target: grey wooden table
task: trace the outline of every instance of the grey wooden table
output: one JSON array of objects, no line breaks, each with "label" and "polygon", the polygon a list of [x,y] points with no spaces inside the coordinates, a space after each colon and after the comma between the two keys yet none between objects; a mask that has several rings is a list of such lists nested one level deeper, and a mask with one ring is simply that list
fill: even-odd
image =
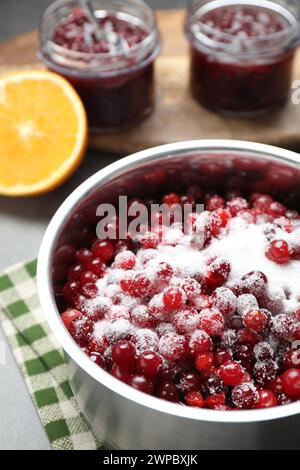
[{"label": "grey wooden table", "polygon": [[[53,214],[65,197],[83,180],[115,159],[120,157],[89,153],[83,164],[72,178],[62,187],[48,195],[36,198],[12,199],[0,197],[0,271],[6,267],[20,261],[37,255],[40,243],[47,224]],[[0,328],[0,341],[5,342],[6,356],[6,364],[0,367],[0,450],[7,449],[50,449],[50,445],[39,419],[17,366]],[[40,15],[52,0],[0,0],[0,41],[6,40],[14,35],[33,30],[37,27]],[[187,2],[182,0],[156,0],[147,2],[155,8],[173,8],[185,6]]]}]

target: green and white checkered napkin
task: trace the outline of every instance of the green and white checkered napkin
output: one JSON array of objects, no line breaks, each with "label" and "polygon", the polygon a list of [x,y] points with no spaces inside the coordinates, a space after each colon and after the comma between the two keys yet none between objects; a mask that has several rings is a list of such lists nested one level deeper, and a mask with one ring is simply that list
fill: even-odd
[{"label": "green and white checkered napkin", "polygon": [[46,432],[53,448],[62,450],[83,449],[100,449],[101,445],[90,430],[79,410],[67,380],[67,373],[63,353],[49,329],[40,307],[36,287],[36,260],[11,267],[0,276],[0,319],[4,332],[8,339]]}]

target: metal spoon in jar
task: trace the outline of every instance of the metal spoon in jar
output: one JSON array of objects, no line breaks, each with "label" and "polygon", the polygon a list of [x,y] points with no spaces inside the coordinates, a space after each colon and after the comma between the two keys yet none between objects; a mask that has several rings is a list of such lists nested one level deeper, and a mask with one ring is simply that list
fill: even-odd
[{"label": "metal spoon in jar", "polygon": [[113,30],[113,26],[111,22],[106,23],[103,28],[100,27],[99,22],[96,16],[90,0],[80,0],[81,5],[89,20],[89,21],[93,27],[93,31],[98,41],[104,40],[114,49],[113,52],[120,52],[124,51],[129,48],[128,41],[127,43],[126,39],[120,36]]}]

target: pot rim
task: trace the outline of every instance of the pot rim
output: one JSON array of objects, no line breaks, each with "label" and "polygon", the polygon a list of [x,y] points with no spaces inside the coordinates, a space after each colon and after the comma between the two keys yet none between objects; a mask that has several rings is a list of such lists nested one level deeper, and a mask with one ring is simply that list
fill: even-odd
[{"label": "pot rim", "polygon": [[120,396],[140,406],[149,408],[156,412],[160,412],[189,420],[225,423],[252,423],[284,418],[295,415],[300,412],[300,401],[282,406],[266,409],[231,411],[220,411],[182,406],[148,395],[136,390],[120,381],[91,361],[88,357],[78,346],[69,334],[60,318],[52,292],[51,273],[51,261],[55,244],[62,225],[74,207],[83,200],[95,189],[112,178],[136,166],[165,157],[198,151],[204,152],[215,151],[229,152],[235,151],[272,157],[284,163],[300,165],[299,155],[293,152],[273,146],[244,141],[219,139],[206,139],[168,144],[152,148],[135,153],[109,165],[90,177],[71,193],[58,209],[49,224],[44,236],[38,256],[37,277],[38,291],[42,309],[46,319],[56,339],[70,358],[93,379]]}]

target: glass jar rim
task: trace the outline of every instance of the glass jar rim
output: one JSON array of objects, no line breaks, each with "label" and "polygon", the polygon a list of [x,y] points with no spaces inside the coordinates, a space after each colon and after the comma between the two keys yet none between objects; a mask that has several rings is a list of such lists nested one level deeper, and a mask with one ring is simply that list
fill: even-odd
[{"label": "glass jar rim", "polygon": [[[157,49],[160,42],[160,35],[156,19],[155,12],[143,0],[141,2],[151,15],[152,22],[150,27],[145,24],[148,35],[139,42],[126,50],[106,52],[88,52],[74,51],[68,48],[59,45],[49,37],[43,39],[43,25],[45,18],[55,12],[56,9],[65,6],[67,0],[55,0],[45,11],[40,21],[39,34],[39,38],[41,53],[42,56],[68,57],[70,61],[95,64],[95,68],[89,66],[89,70],[96,70],[100,62],[110,60],[117,62],[119,60],[133,56],[136,58],[137,63],[141,63],[150,55],[152,56],[153,51]],[[119,13],[119,16],[131,16],[124,13]],[[142,24],[143,22],[136,21],[136,24]]]},{"label": "glass jar rim", "polygon": [[[221,48],[229,53],[240,54],[232,44],[237,37],[233,34],[226,32],[216,30],[200,21],[197,29],[192,25],[195,24],[195,19],[200,19],[202,15],[208,12],[219,8],[237,5],[264,8],[280,14],[287,22],[287,27],[280,31],[255,36],[255,37],[240,38],[241,42],[245,41],[250,48],[256,44],[266,44],[265,51],[260,47],[260,55],[268,54],[268,49],[273,46],[273,41],[278,41],[283,49],[288,46],[295,46],[300,37],[300,25],[296,17],[285,7],[270,0],[213,0],[196,9],[187,21],[185,29],[188,37],[197,43],[213,49]],[[240,51],[241,54],[249,56],[258,54],[254,47],[254,52],[246,50]],[[299,16],[300,14],[300,3],[299,5]],[[208,36],[213,36],[213,39]]]}]

